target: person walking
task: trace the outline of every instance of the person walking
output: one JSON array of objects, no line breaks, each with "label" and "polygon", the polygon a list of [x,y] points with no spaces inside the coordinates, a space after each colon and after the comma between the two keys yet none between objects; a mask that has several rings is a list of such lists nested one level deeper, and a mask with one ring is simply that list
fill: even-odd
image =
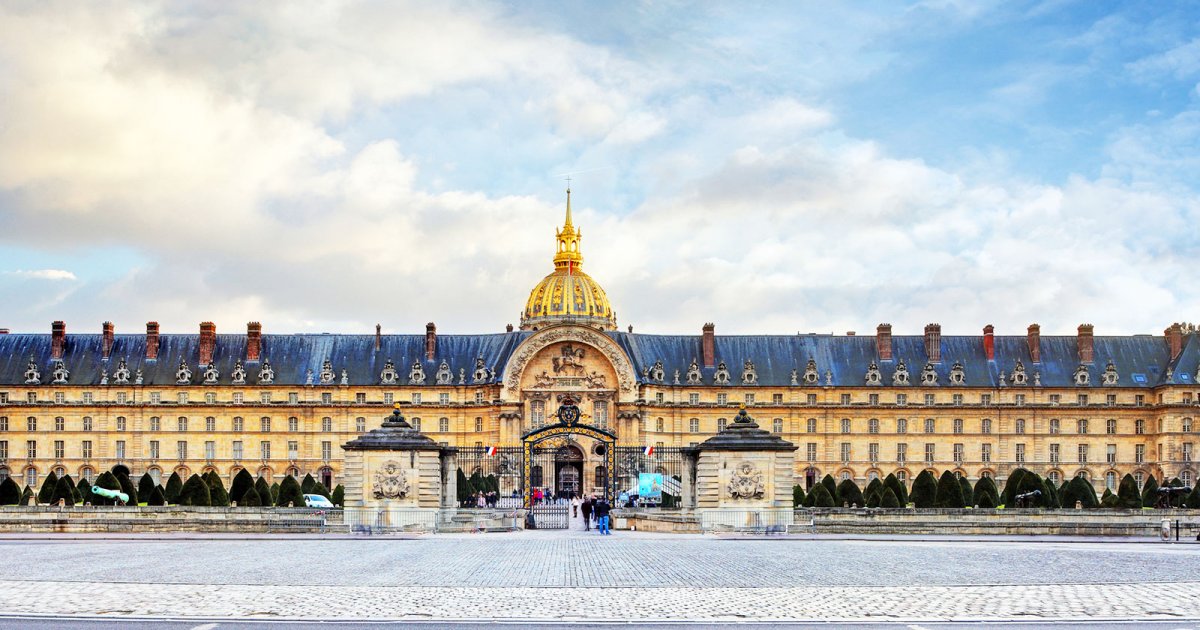
[{"label": "person walking", "polygon": [[580,504],[580,509],[585,527],[585,531],[590,531],[590,525],[593,508],[593,498],[589,497]]},{"label": "person walking", "polygon": [[575,496],[573,496],[570,501],[572,509],[572,518],[579,518],[579,509],[581,505],[581,502],[579,498]]},{"label": "person walking", "polygon": [[594,508],[594,512],[597,518],[598,530],[602,535],[611,535],[609,519],[611,507],[605,497],[601,497]]}]

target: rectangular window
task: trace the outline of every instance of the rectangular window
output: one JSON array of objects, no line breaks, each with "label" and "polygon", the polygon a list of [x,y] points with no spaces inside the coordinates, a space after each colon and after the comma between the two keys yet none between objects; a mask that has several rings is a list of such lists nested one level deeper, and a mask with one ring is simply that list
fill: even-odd
[{"label": "rectangular window", "polygon": [[116,395],[116,404],[127,404],[128,400],[128,392],[118,392]]},{"label": "rectangular window", "polygon": [[1110,435],[1116,434],[1117,426],[1117,421],[1114,419],[1108,419],[1106,422],[1106,433]]},{"label": "rectangular window", "polygon": [[991,394],[982,394],[981,397],[980,404],[983,406],[987,406],[991,405],[992,401]]},{"label": "rectangular window", "polygon": [[602,428],[607,429],[609,420],[608,405],[606,401],[595,401],[593,407],[593,420],[596,426]]},{"label": "rectangular window", "polygon": [[355,424],[356,432],[360,434],[366,431],[366,419],[362,417],[358,417]]},{"label": "rectangular window", "polygon": [[0,432],[7,432],[9,429],[9,424],[7,415],[0,418]]},{"label": "rectangular window", "polygon": [[935,419],[929,418],[924,420],[924,433],[929,434],[935,433]]},{"label": "rectangular window", "polygon": [[54,443],[54,455],[55,459],[60,460],[64,458],[65,454],[65,446],[64,441],[60,440],[56,440]]},{"label": "rectangular window", "polygon": [[154,431],[156,432],[161,430],[161,418],[153,415],[150,419],[150,431]]},{"label": "rectangular window", "polygon": [[298,404],[299,400],[298,393],[294,392],[288,392],[288,404],[294,405]]},{"label": "rectangular window", "polygon": [[1182,461],[1187,462],[1192,462],[1193,443],[1189,442],[1184,442],[1181,446]]},{"label": "rectangular window", "polygon": [[1089,398],[1087,394],[1077,394],[1077,404],[1080,406],[1085,406],[1089,404]]},{"label": "rectangular window", "polygon": [[443,418],[439,418],[439,426],[438,431],[444,433],[449,431],[449,419],[445,417],[441,417]]},{"label": "rectangular window", "polygon": [[772,404],[778,405],[783,403],[783,394],[772,394]]},{"label": "rectangular window", "polygon": [[232,428],[233,432],[238,433],[244,432],[244,419],[241,417],[234,417],[232,420]]},{"label": "rectangular window", "polygon": [[[321,394],[321,400],[322,404],[329,405],[327,404],[332,404],[332,393],[326,392]],[[414,402],[419,402],[419,400],[415,400]]]},{"label": "rectangular window", "polygon": [[953,434],[964,434],[964,421],[961,419],[954,419],[952,424]]},{"label": "rectangular window", "polygon": [[928,465],[935,461],[935,443],[925,443],[925,461]]},{"label": "rectangular window", "polygon": [[178,417],[177,420],[177,431],[182,432],[186,432],[188,429],[188,419],[185,417]]},{"label": "rectangular window", "polygon": [[809,433],[817,433],[817,420],[814,418],[809,418],[806,422],[806,431]]},{"label": "rectangular window", "polygon": [[93,449],[91,440],[83,440],[82,443],[81,450],[82,458],[86,460],[92,458],[92,451]]},{"label": "rectangular window", "polygon": [[[150,396],[150,404],[161,404],[161,392],[151,392],[149,396]],[[85,400],[85,402],[90,402],[89,400]]]},{"label": "rectangular window", "polygon": [[847,393],[848,394],[841,394],[841,405],[850,405],[852,401],[851,400],[851,395]]},{"label": "rectangular window", "polygon": [[992,444],[988,443],[982,443],[981,446],[981,462],[985,464],[991,463],[992,451]]},{"label": "rectangular window", "polygon": [[1107,444],[1106,447],[1106,462],[1111,465],[1112,464],[1116,464],[1117,460],[1117,444]]},{"label": "rectangular window", "polygon": [[1077,430],[1078,434],[1088,434],[1088,419],[1080,419],[1077,423]]},{"label": "rectangular window", "polygon": [[1025,394],[1014,394],[1014,404],[1017,406],[1024,406],[1026,402],[1026,398]]},{"label": "rectangular window", "polygon": [[728,395],[725,393],[717,393],[717,404],[722,405],[726,405],[728,402]]},{"label": "rectangular window", "polygon": [[927,406],[935,406],[935,395],[930,393],[924,394],[924,404]]},{"label": "rectangular window", "polygon": [[206,461],[210,462],[216,459],[216,448],[215,441],[205,441],[205,455]]},{"label": "rectangular window", "polygon": [[115,458],[119,460],[124,460],[126,456],[126,443],[123,439],[116,442],[115,454]]},{"label": "rectangular window", "polygon": [[1141,419],[1135,420],[1135,433],[1140,435],[1145,433],[1145,421]]},{"label": "rectangular window", "polygon": [[964,459],[964,445],[961,443],[955,443],[953,446],[953,457],[955,463],[961,465]]},{"label": "rectangular window", "polygon": [[1140,407],[1145,405],[1145,399],[1144,395],[1138,394],[1140,395],[1135,395],[1135,405]]},{"label": "rectangular window", "polygon": [[177,404],[187,404],[188,400],[188,392],[178,392],[177,395]]},{"label": "rectangular window", "polygon": [[271,443],[268,441],[260,441],[260,458],[265,461],[271,459]]},{"label": "rectangular window", "polygon": [[216,394],[212,392],[205,393],[205,400],[206,404],[216,404]]},{"label": "rectangular window", "polygon": [[1077,449],[1078,457],[1078,461],[1080,464],[1084,464],[1088,463],[1088,444],[1079,444]]},{"label": "rectangular window", "polygon": [[56,417],[54,421],[54,430],[60,432],[65,430],[65,419],[62,417]]},{"label": "rectangular window", "polygon": [[298,445],[298,441],[288,441],[287,445],[288,453],[288,459],[294,461],[299,459]]},{"label": "rectangular window", "polygon": [[879,403],[879,394],[869,394],[868,401],[871,406],[877,406]]},{"label": "rectangular window", "polygon": [[57,404],[65,404],[65,393],[61,392],[55,392],[54,397],[54,402]]},{"label": "rectangular window", "polygon": [[812,442],[806,443],[806,458],[808,462],[815,462],[817,458],[817,444]]},{"label": "rectangular window", "polygon": [[322,432],[327,433],[332,432],[332,419],[329,417],[323,417],[321,421],[321,428]]},{"label": "rectangular window", "polygon": [[907,444],[901,443],[897,445],[897,463],[904,464],[907,460]]},{"label": "rectangular window", "polygon": [[989,417],[981,420],[981,434],[992,434],[992,421]]},{"label": "rectangular window", "polygon": [[27,448],[27,455],[28,459],[35,459],[37,456],[37,446],[35,440],[27,440],[26,444]]},{"label": "rectangular window", "polygon": [[1050,405],[1059,405],[1061,401],[1061,396],[1058,394],[1050,394],[1048,398]]},{"label": "rectangular window", "polygon": [[1145,464],[1145,445],[1139,444],[1135,446],[1135,464]]},{"label": "rectangular window", "polygon": [[1025,455],[1025,444],[1021,443],[1016,443],[1015,448],[1014,459],[1016,463],[1025,463],[1026,460]]},{"label": "rectangular window", "polygon": [[879,443],[869,443],[868,448],[868,458],[871,463],[877,463],[879,460]]},{"label": "rectangular window", "polygon": [[243,404],[244,400],[244,394],[240,392],[235,392],[232,396],[232,403],[238,405]]},{"label": "rectangular window", "polygon": [[160,444],[158,440],[152,440],[148,442],[149,448],[149,455],[150,459],[155,460],[159,459],[160,455]]},{"label": "rectangular window", "polygon": [[897,418],[896,432],[899,434],[903,434],[907,433],[907,419],[903,418]]},{"label": "rectangular window", "polygon": [[31,432],[35,432],[37,429],[37,421],[36,417],[27,417],[27,431]]},{"label": "rectangular window", "polygon": [[783,434],[783,419],[779,418],[775,418],[773,421],[773,432],[776,434]]},{"label": "rectangular window", "polygon": [[816,405],[818,401],[817,400],[817,395],[810,393],[806,395],[806,400],[808,405]]},{"label": "rectangular window", "polygon": [[961,406],[964,401],[963,394],[952,394],[952,401],[955,406]]},{"label": "rectangular window", "polygon": [[1106,406],[1115,406],[1117,403],[1117,396],[1114,394],[1106,394]]},{"label": "rectangular window", "polygon": [[412,404],[421,404],[421,393],[417,392],[411,393],[411,400]]},{"label": "rectangular window", "polygon": [[879,420],[875,418],[868,419],[868,434],[879,434]]},{"label": "rectangular window", "polygon": [[1049,444],[1049,462],[1052,464],[1056,464],[1060,463],[1060,444]]},{"label": "rectangular window", "polygon": [[841,462],[849,462],[851,457],[851,443],[842,442],[840,445]]},{"label": "rectangular window", "polygon": [[322,441],[321,446],[321,456],[323,461],[327,462],[332,459],[332,441]]},{"label": "rectangular window", "polygon": [[[659,404],[663,404],[665,399],[663,392],[655,392],[655,402]],[[752,401],[747,401],[747,404],[752,404]]]},{"label": "rectangular window", "polygon": [[27,392],[27,403],[37,403],[37,396],[36,392]]},{"label": "rectangular window", "polygon": [[851,431],[851,422],[849,418],[845,418],[840,421],[841,433],[845,434],[849,434]]},{"label": "rectangular window", "polygon": [[261,417],[260,420],[260,431],[268,434],[271,430],[271,417]]},{"label": "rectangular window", "polygon": [[475,400],[476,404],[484,404],[484,392],[478,390],[475,394]]},{"label": "rectangular window", "polygon": [[[754,404],[755,400],[755,394],[751,393],[747,393],[745,396],[745,402],[748,406]],[[662,402],[661,398],[661,394],[659,394],[660,397],[658,401]]]},{"label": "rectangular window", "polygon": [[688,393],[688,403],[694,405],[699,404],[700,400],[699,399],[700,397],[698,393]]},{"label": "rectangular window", "polygon": [[243,442],[239,440],[232,443],[232,456],[235,461],[239,461],[244,458]]},{"label": "rectangular window", "polygon": [[187,449],[188,443],[185,441],[177,441],[177,458],[182,461],[187,459],[188,455]]},{"label": "rectangular window", "polygon": [[475,432],[478,433],[483,432],[484,428],[483,427],[483,421],[482,417],[476,417],[475,420]]},{"label": "rectangular window", "polygon": [[1060,434],[1060,421],[1057,419],[1050,419],[1049,424],[1049,434]]},{"label": "rectangular window", "polygon": [[450,393],[439,393],[439,404],[446,405],[450,403]]},{"label": "rectangular window", "polygon": [[215,417],[206,417],[205,423],[206,425],[206,431],[210,433],[216,432],[216,421]]},{"label": "rectangular window", "polygon": [[115,420],[116,427],[116,431],[123,432],[127,430],[127,425],[126,418],[122,416],[118,416]]},{"label": "rectangular window", "polygon": [[[394,393],[388,392],[383,394],[383,401],[385,405],[390,405],[394,404]],[[480,394],[477,391],[477,403],[482,402],[478,399]]]},{"label": "rectangular window", "polygon": [[1026,426],[1024,419],[1016,419],[1014,427],[1014,432],[1017,434],[1024,434]]},{"label": "rectangular window", "polygon": [[355,394],[355,402],[359,404],[363,404],[367,402],[367,397],[366,393],[360,392]]},{"label": "rectangular window", "polygon": [[727,425],[727,418],[718,418],[717,423],[717,431],[720,432],[725,430]]},{"label": "rectangular window", "polygon": [[293,433],[299,432],[299,422],[297,417],[288,417],[288,432]]},{"label": "rectangular window", "polygon": [[903,406],[907,404],[907,394],[896,394],[896,404],[899,406]]},{"label": "rectangular window", "polygon": [[[81,401],[85,404],[93,404],[94,397],[92,392],[83,392],[81,395]],[[153,393],[151,403],[158,403],[161,402],[153,397],[158,393]]]},{"label": "rectangular window", "polygon": [[699,426],[699,418],[691,418],[689,421],[689,431],[692,433],[698,433],[700,429]]},{"label": "rectangular window", "polygon": [[545,419],[545,402],[541,400],[532,400],[530,403],[530,425],[535,428],[543,426]]}]

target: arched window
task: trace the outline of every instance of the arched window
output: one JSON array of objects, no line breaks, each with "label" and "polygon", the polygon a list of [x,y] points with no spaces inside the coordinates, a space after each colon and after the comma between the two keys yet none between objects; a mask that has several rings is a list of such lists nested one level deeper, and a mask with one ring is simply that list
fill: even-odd
[{"label": "arched window", "polygon": [[544,484],[543,469],[541,465],[536,465],[531,468],[530,475],[530,483],[532,487],[540,487]]},{"label": "arched window", "polygon": [[327,433],[332,432],[332,419],[329,417],[323,417],[321,423],[321,431]]},{"label": "arched window", "polygon": [[329,467],[322,467],[319,472],[318,476],[318,480],[328,488],[333,488],[333,470]]},{"label": "arched window", "polygon": [[1108,490],[1116,492],[1117,488],[1117,473],[1113,471],[1108,471],[1105,476],[1105,485]]},{"label": "arched window", "polygon": [[261,432],[268,433],[271,431],[271,417],[260,417],[260,428]]},{"label": "arched window", "polygon": [[1080,434],[1087,434],[1089,426],[1087,419],[1079,419],[1077,425],[1077,432]]},{"label": "arched window", "polygon": [[1053,470],[1048,472],[1047,477],[1049,480],[1057,486],[1061,484],[1061,474],[1057,471]]},{"label": "arched window", "polygon": [[38,470],[34,467],[30,466],[24,471],[25,477],[25,484],[31,488],[37,488],[38,476]]},{"label": "arched window", "polygon": [[655,431],[660,433],[664,431],[664,419],[660,417],[656,419],[655,426]]},{"label": "arched window", "polygon": [[6,467],[0,466],[0,483],[9,478],[10,474],[10,470]]},{"label": "arched window", "polygon": [[84,466],[80,471],[80,477],[85,480],[91,484],[95,476],[94,468]]},{"label": "arched window", "polygon": [[907,419],[903,418],[897,418],[897,434],[903,434],[907,433]]},{"label": "arched window", "polygon": [[299,421],[297,417],[288,417],[288,428],[289,432],[294,433],[299,432]]},{"label": "arched window", "polygon": [[410,423],[415,430],[420,431],[421,429],[421,420],[419,417],[415,417],[410,420]]},{"label": "arched window", "polygon": [[1140,493],[1143,487],[1145,479],[1145,473],[1142,471],[1135,471],[1133,475],[1138,488]]},{"label": "arched window", "polygon": [[60,478],[66,476],[66,469],[62,466],[58,466],[53,469],[56,477]]},{"label": "arched window", "polygon": [[1026,431],[1026,424],[1025,419],[1015,419],[1014,432],[1017,434],[1024,434]]},{"label": "arched window", "polygon": [[439,432],[449,432],[449,419],[445,417],[440,417],[438,423],[438,428]]},{"label": "arched window", "polygon": [[840,479],[844,481],[845,480],[849,480],[852,478],[852,474],[850,471],[846,470],[840,473]]},{"label": "arched window", "polygon": [[289,467],[287,470],[287,475],[294,478],[298,478],[300,474],[299,468],[293,467]]},{"label": "arched window", "polygon": [[868,432],[871,434],[879,434],[879,420],[875,418],[868,419]]},{"label": "arched window", "polygon": [[1106,433],[1111,435],[1116,434],[1117,430],[1117,421],[1114,419],[1108,419],[1106,422]]},{"label": "arched window", "polygon": [[907,471],[903,470],[897,470],[895,473],[896,479],[902,483],[906,483],[908,475]]},{"label": "arched window", "polygon": [[84,416],[82,419],[82,431],[89,432],[93,430],[93,421],[92,417],[88,416]]},{"label": "arched window", "polygon": [[851,421],[847,418],[843,418],[840,422],[841,433],[846,434],[851,433]]}]

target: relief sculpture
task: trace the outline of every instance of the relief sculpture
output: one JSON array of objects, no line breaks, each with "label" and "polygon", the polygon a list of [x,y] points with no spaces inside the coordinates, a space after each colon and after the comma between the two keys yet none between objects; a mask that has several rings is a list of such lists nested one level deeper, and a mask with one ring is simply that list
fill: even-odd
[{"label": "relief sculpture", "polygon": [[397,462],[393,461],[386,461],[374,475],[373,496],[377,499],[403,499],[410,490],[409,482]]},{"label": "relief sculpture", "polygon": [[752,462],[741,462],[736,466],[727,486],[727,490],[734,499],[762,499],[765,493],[764,476]]}]

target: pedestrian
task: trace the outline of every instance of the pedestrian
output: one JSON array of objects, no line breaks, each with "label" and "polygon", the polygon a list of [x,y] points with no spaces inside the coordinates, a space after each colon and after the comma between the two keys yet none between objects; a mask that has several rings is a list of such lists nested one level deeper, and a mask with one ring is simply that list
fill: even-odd
[{"label": "pedestrian", "polygon": [[601,497],[594,508],[597,519],[598,529],[601,535],[611,535],[609,517],[611,507],[605,497]]},{"label": "pedestrian", "polygon": [[590,523],[593,510],[593,500],[590,496],[582,502],[580,508],[585,527],[585,531],[590,531]]},{"label": "pedestrian", "polygon": [[581,503],[578,497],[572,497],[571,501],[572,511],[572,518],[579,518],[579,510]]}]

